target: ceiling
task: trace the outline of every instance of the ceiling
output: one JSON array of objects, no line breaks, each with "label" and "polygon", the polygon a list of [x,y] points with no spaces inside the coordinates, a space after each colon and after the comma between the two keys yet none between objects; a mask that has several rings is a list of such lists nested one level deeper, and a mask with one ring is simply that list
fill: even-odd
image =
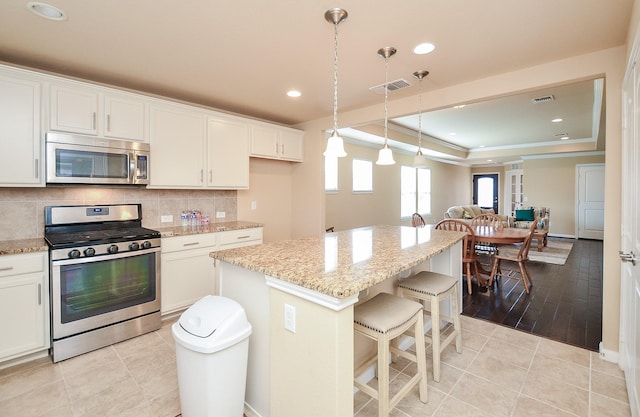
[{"label": "ceiling", "polygon": [[[303,1],[283,0],[258,1],[148,0],[124,1],[102,0],[43,0],[66,12],[67,21],[50,21],[37,16],[27,9],[25,0],[0,1],[0,61],[179,99],[278,123],[290,125],[332,116],[334,27],[324,19],[324,12],[333,7],[344,7],[350,15],[339,27],[339,113],[380,103],[382,96],[369,88],[384,83],[384,60],[376,54],[381,47],[394,46],[398,51],[389,61],[389,81],[405,79],[411,86],[390,93],[390,101],[419,94],[418,83],[410,74],[422,68],[431,71],[423,83],[424,92],[624,44],[633,1],[538,0],[530,2],[509,0],[476,1],[407,0],[393,4],[384,0]],[[511,144],[535,140],[546,141],[551,131],[535,134],[532,126],[542,123],[527,124],[528,113],[544,113],[540,104],[530,112],[522,106],[517,134],[506,132],[516,117],[507,117],[506,109],[518,110],[508,97],[498,106],[498,123],[491,103],[476,103],[458,111],[446,109],[423,116],[422,126],[434,141],[453,142],[474,154],[481,144],[488,148],[503,146],[496,127],[500,127]],[[553,126],[553,133],[568,130],[572,141],[592,137],[592,126],[585,122],[575,126],[573,116],[552,116],[565,118],[564,126]],[[565,95],[593,95],[593,83],[587,92],[554,92],[556,108],[568,100]],[[414,55],[411,48],[422,42],[432,42],[437,49],[428,55]],[[392,121],[393,129],[416,129],[416,120],[405,118]],[[302,97],[288,98],[285,93],[292,88],[302,92]],[[483,124],[492,126],[492,136],[482,134]],[[466,163],[479,163],[487,158],[475,159],[469,156]],[[454,129],[457,134],[454,139],[449,135]]]}]

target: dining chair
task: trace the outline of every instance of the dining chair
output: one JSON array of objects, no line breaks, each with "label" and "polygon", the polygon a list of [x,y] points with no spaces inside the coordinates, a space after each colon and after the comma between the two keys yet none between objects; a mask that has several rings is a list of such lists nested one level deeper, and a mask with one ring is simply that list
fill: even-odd
[{"label": "dining chair", "polygon": [[[526,292],[529,293],[529,289],[533,284],[529,273],[527,269],[526,263],[529,259],[528,254],[537,224],[537,220],[530,224],[529,233],[524,242],[518,245],[512,245],[513,247],[507,248],[508,245],[503,245],[500,251],[494,255],[494,258],[489,283],[489,287],[491,287],[495,278],[498,276],[514,279],[518,279],[522,280]],[[504,260],[518,263],[518,270],[503,270],[500,263]]]},{"label": "dining chair", "polygon": [[[498,215],[491,213],[486,213],[475,216],[471,221],[471,225],[474,230],[478,227],[485,227],[497,230],[504,230],[504,224]],[[487,242],[476,241],[475,245],[476,253],[489,255],[491,263],[494,255],[498,250],[498,246],[495,244]]]},{"label": "dining chair", "polygon": [[463,265],[467,280],[468,293],[472,295],[472,279],[475,275],[477,283],[480,285],[479,273],[475,249],[475,244],[476,236],[472,227],[464,221],[453,219],[444,219],[436,224],[435,228],[440,230],[461,231],[467,233],[466,237],[463,240],[462,256],[463,260]]},{"label": "dining chair", "polygon": [[426,225],[424,218],[418,213],[414,213],[412,216],[412,226],[415,227],[422,227]]}]

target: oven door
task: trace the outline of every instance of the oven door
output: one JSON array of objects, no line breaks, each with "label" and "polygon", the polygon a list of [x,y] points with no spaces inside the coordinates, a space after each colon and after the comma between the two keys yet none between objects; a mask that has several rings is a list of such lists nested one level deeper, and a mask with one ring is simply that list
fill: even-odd
[{"label": "oven door", "polygon": [[132,252],[96,257],[51,261],[51,276],[52,336],[54,340],[152,313],[160,310],[160,247]]}]

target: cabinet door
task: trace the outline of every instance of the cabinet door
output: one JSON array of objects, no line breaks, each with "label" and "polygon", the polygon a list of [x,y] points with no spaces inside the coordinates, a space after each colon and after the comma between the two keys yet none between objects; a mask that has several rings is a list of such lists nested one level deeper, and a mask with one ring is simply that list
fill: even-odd
[{"label": "cabinet door", "polygon": [[0,186],[43,186],[40,135],[40,95],[41,87],[40,83],[18,78],[0,75]]},{"label": "cabinet door", "polygon": [[161,264],[161,313],[165,314],[177,311],[187,307],[205,296],[216,292],[215,281],[214,259],[208,254],[215,249],[211,247],[162,254]]},{"label": "cabinet door", "polygon": [[150,142],[151,146],[150,167],[150,188],[204,188],[205,119],[204,113],[177,106],[161,106],[152,105],[150,111]]},{"label": "cabinet door", "polygon": [[98,135],[98,93],[90,90],[86,90],[74,89],[56,85],[52,85],[50,92],[51,96],[50,117],[50,127],[52,130],[85,134]]},{"label": "cabinet door", "polygon": [[117,95],[107,94],[104,98],[104,136],[119,139],[141,141],[146,141],[146,107],[144,102],[124,95]]},{"label": "cabinet door", "polygon": [[25,254],[0,256],[0,328],[3,332],[0,338],[0,360],[7,360],[49,348],[48,257],[48,252],[38,252]]},{"label": "cabinet door", "polygon": [[277,129],[267,126],[259,126],[255,125],[251,127],[251,147],[250,151],[252,156],[274,158],[278,158],[279,154],[279,133]]},{"label": "cabinet door", "polygon": [[210,117],[208,123],[208,159],[207,186],[213,188],[223,188],[240,189],[249,187],[249,138],[250,132],[249,127],[246,123]]},{"label": "cabinet door", "polygon": [[281,158],[293,161],[303,161],[303,140],[302,133],[287,131],[284,130],[280,132],[280,154]]}]

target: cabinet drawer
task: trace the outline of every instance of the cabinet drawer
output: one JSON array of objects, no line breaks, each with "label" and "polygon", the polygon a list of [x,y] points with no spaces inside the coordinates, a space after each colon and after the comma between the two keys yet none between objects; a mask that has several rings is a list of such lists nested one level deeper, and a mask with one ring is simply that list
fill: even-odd
[{"label": "cabinet drawer", "polygon": [[35,253],[0,256],[0,277],[37,272],[46,271],[47,265],[47,252],[39,252]]},{"label": "cabinet drawer", "polygon": [[216,233],[205,233],[203,234],[196,234],[184,236],[171,237],[163,238],[162,240],[161,253],[167,253],[208,247],[212,247],[216,246]]},{"label": "cabinet drawer", "polygon": [[244,229],[231,231],[221,232],[218,233],[218,242],[220,250],[229,248],[262,243],[263,235],[263,230],[260,226],[259,228]]}]

